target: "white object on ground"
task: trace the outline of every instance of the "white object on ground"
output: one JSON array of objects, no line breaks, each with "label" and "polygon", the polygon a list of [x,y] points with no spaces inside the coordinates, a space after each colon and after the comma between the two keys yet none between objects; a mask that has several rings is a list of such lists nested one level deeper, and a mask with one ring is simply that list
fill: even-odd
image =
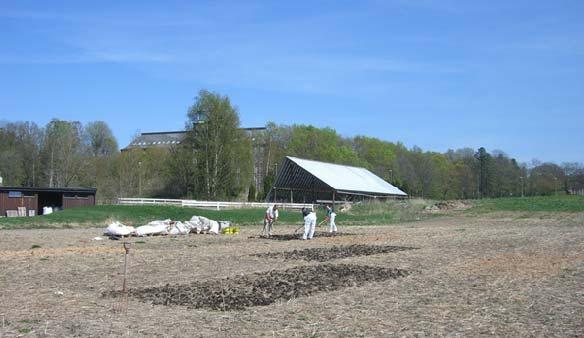
[{"label": "white object on ground", "polygon": [[53,211],[52,207],[43,207],[43,215],[45,215],[52,214],[53,212]]},{"label": "white object on ground", "polygon": [[218,221],[220,230],[222,230],[231,226],[231,222],[229,221]]},{"label": "white object on ground", "polygon": [[210,221],[210,225],[209,232],[217,234],[219,234],[221,229],[220,228],[219,222],[211,220]]},{"label": "white object on ground", "polygon": [[179,221],[171,225],[169,232],[170,235],[186,235],[190,232],[190,228],[186,225],[183,223]]},{"label": "white object on ground", "polygon": [[135,228],[131,226],[127,226],[117,221],[115,221],[108,226],[106,230],[106,233],[113,236],[127,236],[131,235],[135,233]]},{"label": "white object on ground", "polygon": [[219,234],[222,228],[222,227],[226,227],[231,223],[223,221],[219,222],[207,218],[202,216],[193,216],[190,221],[184,222],[191,230],[191,232],[201,233],[204,232],[209,232]]},{"label": "white object on ground", "polygon": [[171,220],[167,219],[168,220],[160,220],[149,222],[148,224],[141,226],[136,229],[136,235],[141,237],[151,235],[164,235],[168,234],[170,226]]},{"label": "white object on ground", "polygon": [[99,241],[104,239],[101,237],[94,237],[92,240]]}]

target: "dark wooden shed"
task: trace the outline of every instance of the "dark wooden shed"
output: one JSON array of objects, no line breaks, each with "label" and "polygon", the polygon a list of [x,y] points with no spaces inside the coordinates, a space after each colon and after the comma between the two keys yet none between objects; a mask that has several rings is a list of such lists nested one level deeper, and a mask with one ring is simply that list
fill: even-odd
[{"label": "dark wooden shed", "polygon": [[20,207],[26,208],[27,216],[30,210],[34,210],[34,215],[41,215],[44,207],[48,207],[66,209],[81,206],[86,206],[95,205],[95,200],[96,188],[42,188],[20,187],[0,187],[0,216],[6,216],[8,211],[16,210]]}]

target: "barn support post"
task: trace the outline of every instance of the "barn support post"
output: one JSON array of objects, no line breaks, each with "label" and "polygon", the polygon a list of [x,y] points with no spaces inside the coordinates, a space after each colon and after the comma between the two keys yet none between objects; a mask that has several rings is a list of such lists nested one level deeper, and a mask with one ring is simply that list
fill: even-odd
[{"label": "barn support post", "polygon": [[312,195],[313,203],[315,204],[317,203],[317,199],[315,189],[314,190],[315,181],[313,177],[312,182]]},{"label": "barn support post", "polygon": [[293,196],[293,190],[290,190],[290,203],[294,203]]},{"label": "barn support post", "polygon": [[277,201],[277,188],[274,187],[274,201],[272,202],[276,203]]},{"label": "barn support post", "polygon": [[335,197],[336,193],[335,195],[336,191],[334,190],[333,189],[332,196],[332,208],[334,211],[335,205],[335,199],[336,195]]}]

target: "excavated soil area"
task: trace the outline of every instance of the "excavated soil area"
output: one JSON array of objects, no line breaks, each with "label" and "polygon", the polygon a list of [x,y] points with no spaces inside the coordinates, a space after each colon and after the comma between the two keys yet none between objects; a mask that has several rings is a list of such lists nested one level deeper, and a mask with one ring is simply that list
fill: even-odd
[{"label": "excavated soil area", "polygon": [[[303,240],[303,235],[302,231],[297,233],[289,234],[276,234],[269,237],[259,236],[252,236],[249,238],[257,238],[274,240],[279,241]],[[356,234],[352,233],[338,232],[334,233],[324,232],[317,232],[314,234],[314,238],[328,238],[344,236],[356,236]]]},{"label": "excavated soil area", "polygon": [[390,246],[368,245],[356,244],[354,245],[348,245],[327,247],[311,248],[281,252],[273,252],[254,254],[253,256],[265,258],[270,258],[290,260],[296,260],[315,261],[322,262],[337,259],[359,256],[365,256],[388,253],[417,249],[418,248],[399,246]]},{"label": "excavated soil area", "polygon": [[[408,272],[404,270],[378,267],[347,264],[323,264],[321,265],[296,267],[281,271],[273,270],[266,273],[256,273],[228,278],[211,280],[182,285],[172,285],[168,284],[164,286],[131,290],[128,296],[156,305],[177,305],[223,311],[240,310],[249,307],[269,305],[278,301],[285,301],[318,293],[334,291],[342,288],[360,286],[366,283],[383,281],[407,276]],[[105,294],[116,297],[124,295],[118,292]]]},{"label": "excavated soil area", "polygon": [[[398,224],[342,227],[355,236],[315,237],[313,241],[249,239],[261,231],[262,224],[241,227],[238,235],[158,236],[126,239],[131,243],[126,262],[122,241],[92,240],[103,234],[104,228],[0,230],[0,337],[283,337],[487,337],[584,337],[584,213],[554,213],[503,212],[467,215],[463,213]],[[253,256],[258,254],[296,252],[314,248],[323,257],[332,258],[333,247],[356,245],[419,248],[414,250],[355,256],[325,262]],[[300,224],[278,224],[277,234],[293,234]],[[123,288],[124,266],[127,266],[127,285],[130,295],[115,293]],[[404,278],[395,278],[398,272],[409,275]]]}]

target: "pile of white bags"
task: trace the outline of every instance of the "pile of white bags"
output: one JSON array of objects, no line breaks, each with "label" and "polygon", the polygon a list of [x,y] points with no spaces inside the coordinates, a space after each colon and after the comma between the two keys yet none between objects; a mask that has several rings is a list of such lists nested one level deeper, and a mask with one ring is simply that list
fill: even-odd
[{"label": "pile of white bags", "polygon": [[230,222],[224,221],[214,221],[202,216],[193,216],[189,221],[181,222],[180,221],[174,222],[169,219],[153,221],[145,225],[140,226],[136,228],[130,226],[126,226],[116,221],[109,225],[106,230],[105,233],[110,236],[117,237],[123,236],[123,237],[132,235],[141,237],[145,236],[162,235],[186,235],[192,232],[197,234],[202,233],[209,233],[220,234],[222,229],[230,226]]},{"label": "pile of white bags", "polygon": [[188,227],[183,223],[179,221],[178,222],[174,222],[174,224],[172,224],[170,229],[169,232],[170,235],[186,235],[190,233],[191,229]]},{"label": "pile of white bags", "polygon": [[142,237],[142,236],[161,235],[168,235],[168,230],[170,226],[171,220],[167,219],[162,221],[152,221],[147,224],[136,228],[136,235]]},{"label": "pile of white bags", "polygon": [[198,233],[203,233],[212,232],[218,235],[218,223],[205,217],[201,216],[194,216],[188,221],[184,223],[190,228],[192,232]]},{"label": "pile of white bags", "polygon": [[219,234],[222,229],[229,227],[231,223],[227,221],[214,221],[202,216],[194,216],[188,221],[184,222],[186,226],[190,228],[191,232],[200,233],[210,233]]},{"label": "pile of white bags", "polygon": [[135,228],[131,226],[127,226],[117,221],[115,221],[108,226],[105,232],[108,235],[118,237],[123,236],[121,237],[129,236],[135,234],[136,229]]}]

